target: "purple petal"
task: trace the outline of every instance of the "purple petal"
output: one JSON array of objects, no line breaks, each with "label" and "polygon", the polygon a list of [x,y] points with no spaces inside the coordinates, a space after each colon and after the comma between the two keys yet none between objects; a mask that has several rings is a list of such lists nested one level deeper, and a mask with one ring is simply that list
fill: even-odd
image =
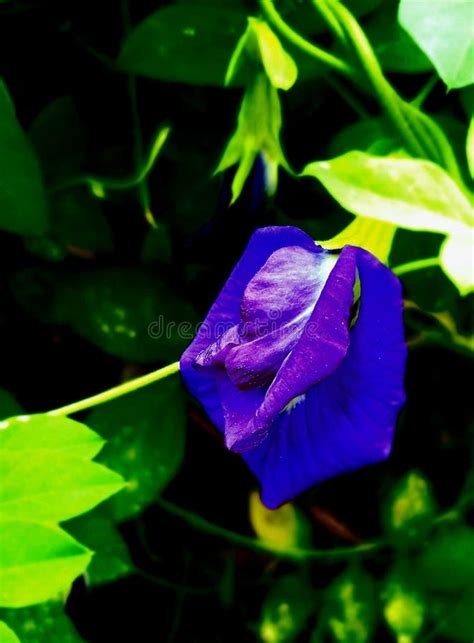
[{"label": "purple petal", "polygon": [[181,374],[188,389],[203,405],[211,419],[220,430],[224,431],[224,417],[217,387],[216,378],[211,369],[205,372],[196,369],[193,364],[196,357],[212,343],[226,330],[240,322],[240,304],[245,289],[252,278],[265,263],[272,253],[281,248],[289,246],[300,246],[311,251],[315,247],[312,239],[304,232],[296,228],[289,227],[270,227],[257,230],[251,238],[243,254],[209,312],[204,322],[190,346],[186,349],[180,361]]},{"label": "purple petal", "polygon": [[282,412],[275,421],[265,441],[258,447],[244,454],[244,458],[262,483],[262,500],[270,508],[275,508],[320,481],[386,458],[390,452],[397,415],[405,399],[403,384],[406,350],[403,331],[401,287],[398,279],[372,255],[360,249],[351,249],[356,255],[361,287],[361,304],[358,318],[351,332],[351,342],[345,359],[334,373],[309,390],[288,410]]},{"label": "purple petal", "polygon": [[274,419],[292,400],[329,375],[337,368],[345,356],[349,345],[349,330],[350,312],[354,296],[353,292],[356,270],[356,249],[347,246],[341,253],[329,276],[302,334],[293,350],[284,362],[267,391],[264,400],[247,426],[242,429],[240,437],[236,432],[234,441],[226,440],[235,452],[247,450],[250,436],[259,435],[262,441],[265,436],[265,432],[270,429]]}]

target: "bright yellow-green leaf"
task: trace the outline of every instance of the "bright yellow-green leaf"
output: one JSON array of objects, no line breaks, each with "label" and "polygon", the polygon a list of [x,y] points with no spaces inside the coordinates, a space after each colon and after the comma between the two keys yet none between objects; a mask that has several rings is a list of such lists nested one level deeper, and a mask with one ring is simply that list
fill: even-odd
[{"label": "bright yellow-green leaf", "polygon": [[351,223],[334,237],[328,240],[317,242],[327,249],[339,249],[346,245],[350,245],[362,247],[372,253],[382,262],[387,264],[397,227],[392,224],[383,222],[368,218],[356,217]]},{"label": "bright yellow-green leaf", "polygon": [[474,82],[474,31],[473,27],[474,13],[471,1],[466,0],[401,0],[399,11],[399,21],[431,61],[449,89],[464,87]]},{"label": "bright yellow-green leaf", "polygon": [[2,521],[0,525],[1,535],[0,562],[0,607],[21,607],[45,601],[68,589],[75,578],[84,572],[93,554],[57,526],[25,521],[6,522]]},{"label": "bright yellow-green leaf", "polygon": [[83,639],[79,635],[65,611],[64,599],[60,596],[58,600],[50,600],[36,605],[18,609],[19,608],[1,609],[0,615],[16,632],[22,643],[83,643]]},{"label": "bright yellow-green leaf", "polygon": [[266,74],[273,86],[278,89],[288,90],[296,82],[298,71],[295,63],[291,56],[286,52],[278,38],[265,21],[249,16],[247,29],[237,44],[228,66],[225,82],[229,84],[234,77],[238,69],[244,62],[247,56],[251,61],[262,64]]},{"label": "bright yellow-green leaf", "polygon": [[452,178],[439,166],[429,161],[404,158],[399,156],[387,157],[376,157],[356,150],[331,160],[311,163],[304,170],[302,175],[316,177],[344,208],[356,215],[373,219],[408,229],[441,233],[447,235],[450,241],[447,250],[440,257],[441,267],[463,295],[474,287],[474,276],[467,250],[462,254],[466,260],[461,267],[452,257],[462,247],[467,248],[474,239],[474,213],[471,203]]},{"label": "bright yellow-green leaf", "polygon": [[0,621],[0,643],[20,643],[20,641],[13,630],[3,621]]},{"label": "bright yellow-green leaf", "polygon": [[274,510],[270,510],[263,505],[260,499],[258,492],[252,492],[249,498],[249,519],[256,534],[261,540],[275,548],[285,550],[298,547],[304,547],[308,544],[309,532],[309,526],[304,517],[292,503],[287,503]]},{"label": "bright yellow-green leaf", "polygon": [[[97,445],[101,446],[101,440],[85,426],[63,418],[53,418],[46,415],[31,415],[13,419],[2,423],[4,427],[0,434],[0,476],[2,483],[0,490],[0,515],[2,519],[59,522],[87,511],[123,487],[123,480],[119,475],[103,466],[89,460],[97,451]],[[71,428],[71,436],[66,434]]]}]

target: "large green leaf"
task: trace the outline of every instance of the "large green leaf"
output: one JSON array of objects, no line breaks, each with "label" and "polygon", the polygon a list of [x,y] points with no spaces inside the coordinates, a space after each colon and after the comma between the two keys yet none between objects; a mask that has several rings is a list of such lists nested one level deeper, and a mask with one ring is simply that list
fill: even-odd
[{"label": "large green leaf", "polygon": [[92,557],[92,553],[57,526],[26,521],[18,522],[1,521],[0,578],[0,607],[22,607],[47,600],[68,588],[76,577],[84,572]]},{"label": "large green leaf", "polygon": [[392,224],[407,229],[442,233],[448,236],[440,256],[441,266],[463,295],[474,287],[470,245],[474,234],[474,213],[470,202],[451,177],[441,168],[432,162],[398,157],[379,157],[355,151],[330,160],[310,163],[301,174],[317,178],[344,208],[356,215]]},{"label": "large green leaf", "polygon": [[31,235],[44,233],[48,226],[47,205],[39,165],[29,143],[16,118],[14,108],[5,85],[0,78],[0,229],[20,234]]},{"label": "large green leaf", "polygon": [[399,12],[399,19],[401,24],[407,31],[432,62],[449,89],[464,87],[474,82],[474,31],[473,27],[474,13],[472,3],[466,0],[401,0]]},{"label": "large green leaf", "polygon": [[[25,416],[2,422],[0,436],[0,475],[2,482],[0,493],[0,515],[9,520],[62,521],[87,511],[123,487],[123,481],[117,474],[103,466],[89,460],[102,445],[95,434],[84,426],[67,419],[37,415]],[[68,430],[74,438],[68,436]]]},{"label": "large green leaf", "polygon": [[173,477],[181,464],[184,453],[185,427],[185,405],[179,378],[170,378],[142,390],[100,406],[89,415],[88,423],[108,441],[100,457],[103,462],[123,475],[127,482],[125,489],[108,503],[116,520],[125,520],[138,513],[153,500]]},{"label": "large green leaf", "polygon": [[119,67],[126,71],[166,81],[179,82],[201,85],[212,85],[223,86],[226,68],[238,39],[245,27],[247,15],[245,10],[213,6],[209,3],[197,1],[191,4],[183,3],[162,8],[149,16],[131,32],[125,41],[118,62]]},{"label": "large green leaf", "polygon": [[60,307],[69,311],[69,322],[78,333],[102,349],[122,359],[146,363],[157,360],[170,361],[178,358],[192,338],[197,318],[193,308],[181,299],[162,282],[146,272],[137,269],[113,268],[79,275],[67,283],[62,293]]},{"label": "large green leaf", "polygon": [[[34,606],[18,609],[0,609],[0,615],[18,634],[21,639],[21,643],[78,643],[82,640],[64,611],[64,604],[59,600],[42,603]],[[0,636],[0,643],[4,642]]]}]

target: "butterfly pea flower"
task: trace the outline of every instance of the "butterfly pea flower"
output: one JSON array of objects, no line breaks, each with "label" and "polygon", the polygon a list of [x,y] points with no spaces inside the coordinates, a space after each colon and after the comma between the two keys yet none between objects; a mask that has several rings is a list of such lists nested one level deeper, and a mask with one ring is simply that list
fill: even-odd
[{"label": "butterfly pea flower", "polygon": [[261,483],[261,499],[268,508],[276,508],[318,482],[384,459],[390,454],[397,416],[404,401],[403,381],[406,356],[402,316],[402,298],[400,282],[390,270],[366,250],[348,245],[336,252],[323,249],[301,230],[293,227],[268,227],[256,231],[193,341],[181,358],[181,372],[187,388],[200,401],[210,418],[224,435],[225,445],[242,456]]}]

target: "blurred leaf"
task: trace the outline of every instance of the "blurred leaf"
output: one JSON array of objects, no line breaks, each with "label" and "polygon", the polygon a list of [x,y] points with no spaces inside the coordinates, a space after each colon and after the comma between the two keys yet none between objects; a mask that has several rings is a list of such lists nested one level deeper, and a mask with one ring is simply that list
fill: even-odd
[{"label": "blurred leaf", "polygon": [[401,0],[399,12],[399,19],[401,24],[407,31],[432,62],[441,77],[450,89],[463,87],[474,82],[474,37],[472,4],[463,0],[438,0],[434,3],[430,0]]},{"label": "blurred leaf", "polygon": [[14,631],[4,622],[0,620],[0,643],[21,643]]},{"label": "blurred leaf", "polygon": [[62,285],[65,280],[65,273],[49,268],[33,267],[21,271],[14,274],[10,281],[10,288],[21,307],[31,316],[45,323],[58,324],[65,323],[68,312],[68,308],[60,296]]},{"label": "blurred leaf", "polygon": [[419,556],[416,573],[427,587],[434,590],[459,592],[474,587],[474,530],[464,526],[455,526],[448,529],[439,531],[427,544]]},{"label": "blurred leaf", "polygon": [[467,294],[474,286],[474,276],[471,269],[469,249],[474,233],[474,218],[471,204],[450,176],[437,165],[428,161],[396,157],[378,157],[355,151],[331,160],[311,163],[303,171],[302,175],[313,176],[319,180],[339,203],[353,214],[374,219],[409,229],[443,233],[449,235],[441,250],[440,265],[462,294]]},{"label": "blurred leaf", "polygon": [[428,532],[436,512],[436,504],[432,494],[430,482],[418,471],[412,471],[402,478],[393,488],[384,508],[385,527],[387,532],[394,544],[402,546],[410,545],[420,541]]},{"label": "blurred leaf", "polygon": [[[387,153],[395,151],[398,147],[396,141],[389,138],[390,132],[387,121],[383,116],[376,118],[368,118],[349,125],[338,131],[331,141],[329,148],[329,152],[332,157],[339,156],[347,152],[356,150],[368,152],[374,147],[384,141],[387,147]],[[391,139],[390,149],[388,149],[388,143]]]},{"label": "blurred leaf", "polygon": [[156,227],[150,228],[146,236],[142,247],[141,256],[142,261],[146,263],[151,263],[157,261],[166,264],[171,263],[172,246],[169,226],[159,222]]},{"label": "blurred leaf", "polygon": [[167,81],[204,85],[224,86],[226,67],[239,36],[245,28],[247,13],[242,9],[223,7],[197,1],[191,4],[177,4],[162,8],[149,16],[133,30],[124,42],[118,61],[119,67],[125,71]]},{"label": "blurred leaf", "polygon": [[21,643],[77,643],[82,641],[71,622],[64,612],[64,605],[59,601],[49,601],[36,606],[19,609],[4,609],[0,611],[0,616],[6,620],[15,630],[21,638]]},{"label": "blurred leaf", "polygon": [[197,319],[193,308],[186,302],[180,299],[162,282],[143,271],[130,268],[112,268],[99,271],[77,274],[65,285],[60,297],[60,309],[69,311],[68,322],[81,335],[103,350],[125,360],[145,363],[158,360],[171,361],[178,358],[193,336]]},{"label": "blurred leaf", "polygon": [[52,197],[51,210],[51,234],[54,239],[64,244],[96,252],[110,252],[113,248],[112,236],[110,228],[103,214],[99,201],[83,186],[61,191]]},{"label": "blurred leaf", "polygon": [[434,621],[434,625],[436,632],[442,635],[450,641],[470,642],[474,640],[474,589],[470,587],[458,594],[452,595],[445,595],[443,598],[439,597],[433,601]]},{"label": "blurred leaf", "polygon": [[16,415],[21,414],[23,410],[11,393],[5,389],[0,387],[0,421],[12,416]]},{"label": "blurred leaf", "polygon": [[174,476],[180,467],[184,454],[185,432],[185,405],[179,378],[171,378],[103,405],[92,412],[87,423],[100,433],[108,442],[100,457],[101,461],[120,473],[128,481],[125,489],[108,503],[115,520],[123,521],[137,514],[155,499]]},{"label": "blurred leaf", "polygon": [[239,40],[230,60],[225,79],[225,84],[228,85],[235,76],[238,70],[246,60],[250,60],[254,63],[261,63],[269,80],[275,88],[286,90],[290,89],[296,81],[298,71],[294,61],[283,47],[280,41],[265,21],[249,16],[247,29]]},{"label": "blurred leaf", "polygon": [[58,182],[78,173],[85,156],[85,132],[72,97],[68,96],[62,96],[49,103],[36,117],[29,129],[29,137],[39,158],[45,179],[49,183],[53,181]]},{"label": "blurred leaf", "polygon": [[25,249],[32,254],[51,262],[60,262],[68,255],[67,251],[62,244],[43,236],[34,236],[32,237],[24,237],[23,241]]},{"label": "blurred leaf", "polygon": [[394,634],[398,643],[410,643],[415,641],[424,624],[426,608],[426,601],[422,593],[417,586],[415,581],[407,570],[400,571],[396,570],[386,580],[382,595],[384,617],[390,629]]},{"label": "blurred leaf", "polygon": [[474,179],[474,114],[471,118],[468,130],[466,141],[466,155],[471,178]]},{"label": "blurred leaf", "polygon": [[0,553],[0,607],[21,607],[45,601],[68,589],[76,577],[83,573],[91,559],[92,553],[57,526],[26,521],[18,522],[6,522],[2,520],[0,524],[2,535],[2,547]]},{"label": "blurred leaf", "polygon": [[287,503],[274,510],[270,510],[263,505],[260,499],[258,492],[251,492],[249,499],[249,515],[250,521],[255,532],[259,539],[277,549],[286,550],[299,547],[304,548],[309,544],[310,536],[310,527],[304,515],[291,503]]},{"label": "blurred leaf", "polygon": [[329,588],[324,617],[333,640],[343,643],[364,643],[370,640],[375,625],[376,611],[375,588],[373,578],[357,566],[353,566],[336,579]]},{"label": "blurred leaf", "polygon": [[32,235],[44,233],[48,226],[47,204],[38,162],[23,131],[17,121],[13,105],[5,85],[0,78],[0,229],[20,234]]},{"label": "blurred leaf", "polygon": [[95,553],[87,570],[87,582],[93,586],[111,582],[132,572],[134,568],[127,546],[111,519],[107,516],[105,508],[99,507],[93,511],[67,522],[66,529],[76,538]]},{"label": "blurred leaf", "polygon": [[306,578],[300,574],[291,574],[279,578],[272,586],[263,603],[259,627],[260,640],[264,643],[280,643],[292,641],[303,628],[315,606],[315,592]]},{"label": "blurred leaf", "polygon": [[0,514],[3,519],[16,520],[50,521],[58,522],[87,511],[123,487],[123,481],[117,474],[96,463],[89,461],[103,444],[99,437],[84,426],[66,418],[55,418],[44,415],[15,417],[2,422],[0,434],[0,476],[3,482],[0,492]]},{"label": "blurred leaf", "polygon": [[385,71],[392,72],[419,73],[432,69],[431,62],[408,34],[400,25],[397,19],[397,3],[384,2],[383,6],[373,14],[365,26],[365,31],[373,47],[379,61]]}]

